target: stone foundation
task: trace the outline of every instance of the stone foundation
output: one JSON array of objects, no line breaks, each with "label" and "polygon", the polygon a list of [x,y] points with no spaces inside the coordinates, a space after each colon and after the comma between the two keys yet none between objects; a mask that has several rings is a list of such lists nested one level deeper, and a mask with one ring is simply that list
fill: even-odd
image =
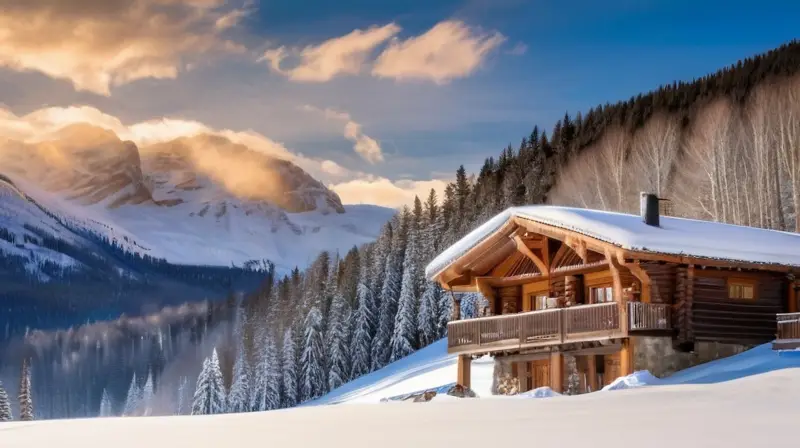
[{"label": "stone foundation", "polygon": [[696,342],[692,352],[683,352],[676,350],[673,346],[673,340],[669,337],[636,336],[631,338],[634,345],[634,371],[647,370],[656,377],[662,378],[684,369],[718,359],[724,358],[738,354],[753,347],[750,345],[728,344],[713,342]]},{"label": "stone foundation", "polygon": [[512,363],[496,357],[494,360],[494,364],[493,377],[491,391],[492,395],[514,395],[518,393],[520,384],[518,378],[513,376],[512,367]]}]

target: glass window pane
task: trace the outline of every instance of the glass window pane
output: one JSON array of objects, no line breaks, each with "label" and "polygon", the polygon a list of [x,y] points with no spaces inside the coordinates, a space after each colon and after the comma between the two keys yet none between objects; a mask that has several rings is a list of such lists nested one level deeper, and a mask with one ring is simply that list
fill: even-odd
[{"label": "glass window pane", "polygon": [[742,298],[747,299],[753,299],[753,288],[751,285],[747,285],[742,287]]}]

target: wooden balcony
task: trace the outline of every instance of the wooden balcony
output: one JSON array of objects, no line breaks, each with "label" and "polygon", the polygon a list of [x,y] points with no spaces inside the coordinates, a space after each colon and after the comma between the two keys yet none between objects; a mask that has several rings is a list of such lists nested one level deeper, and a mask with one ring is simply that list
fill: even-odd
[{"label": "wooden balcony", "polygon": [[777,332],[776,339],[773,344],[773,349],[779,350],[800,348],[800,313],[782,313],[776,315],[777,323]]},{"label": "wooden balcony", "polygon": [[[448,325],[448,353],[482,353],[554,346],[567,343],[598,341],[627,337],[630,332],[672,330],[668,305],[632,302],[628,304],[628,313],[623,313],[619,303],[613,302],[496,316],[451,322]],[[626,314],[630,318],[625,321]]]}]

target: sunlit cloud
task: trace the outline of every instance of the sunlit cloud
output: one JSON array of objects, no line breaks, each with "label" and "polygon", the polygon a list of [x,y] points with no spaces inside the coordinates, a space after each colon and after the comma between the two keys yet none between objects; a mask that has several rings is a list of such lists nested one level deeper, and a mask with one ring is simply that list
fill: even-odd
[{"label": "sunlit cloud", "polygon": [[218,53],[245,51],[242,46],[224,37],[223,32],[237,24],[250,10],[229,5],[229,0],[88,0],[66,1],[42,0],[8,0],[3,2],[0,18],[0,66],[17,71],[35,71],[56,79],[62,79],[71,82],[76,90],[87,91],[106,96],[110,95],[111,88],[145,78],[168,79],[176,78],[180,71],[200,56],[204,59]]},{"label": "sunlit cloud", "polygon": [[499,32],[485,33],[471,28],[459,21],[450,20],[441,22],[422,35],[404,40],[394,39],[378,58],[372,70],[374,76],[399,80],[426,80],[441,84],[445,83],[453,79],[466,77],[478,69],[489,54],[507,39]]},{"label": "sunlit cloud", "polygon": [[[400,31],[400,27],[392,23],[380,27],[374,26],[364,30],[355,30],[346,35],[327,40],[317,45],[310,45],[300,49],[289,49],[282,47],[266,51],[259,60],[268,63],[272,70],[286,76],[292,81],[305,82],[326,82],[342,74],[357,75],[361,72],[371,55],[374,49]],[[296,63],[290,68],[285,68],[286,59],[293,59],[290,63]]]},{"label": "sunlit cloud", "polygon": [[442,198],[443,192],[449,181],[439,179],[425,180],[405,180],[393,181],[384,177],[364,176],[366,177],[333,184],[328,187],[338,194],[344,204],[372,204],[395,208],[411,204],[416,195],[424,200],[432,188],[436,191],[439,198]]},{"label": "sunlit cloud", "polygon": [[343,136],[354,143],[353,150],[365,160],[373,164],[384,160],[382,149],[378,141],[364,133],[362,129],[362,125],[353,120],[349,113],[328,108],[322,109],[309,105],[305,105],[300,108],[310,112],[321,113],[328,119],[335,120],[344,122]]}]

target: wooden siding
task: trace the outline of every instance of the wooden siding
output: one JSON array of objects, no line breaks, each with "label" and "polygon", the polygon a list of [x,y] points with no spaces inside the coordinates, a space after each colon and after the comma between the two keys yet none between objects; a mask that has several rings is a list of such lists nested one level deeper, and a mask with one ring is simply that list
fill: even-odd
[{"label": "wooden siding", "polygon": [[695,270],[690,320],[691,335],[697,340],[738,343],[761,343],[773,340],[777,330],[775,315],[782,311],[785,294],[785,280],[779,275],[765,273],[748,274],[748,278],[755,278],[757,282],[756,299],[729,299],[727,283],[729,277],[742,277],[742,272],[706,272]]},{"label": "wooden siding", "polygon": [[674,303],[674,298],[677,280],[677,266],[674,264],[667,264],[647,262],[641,264],[642,269],[647,273],[651,281],[650,301],[653,303],[660,303],[669,304]]}]

